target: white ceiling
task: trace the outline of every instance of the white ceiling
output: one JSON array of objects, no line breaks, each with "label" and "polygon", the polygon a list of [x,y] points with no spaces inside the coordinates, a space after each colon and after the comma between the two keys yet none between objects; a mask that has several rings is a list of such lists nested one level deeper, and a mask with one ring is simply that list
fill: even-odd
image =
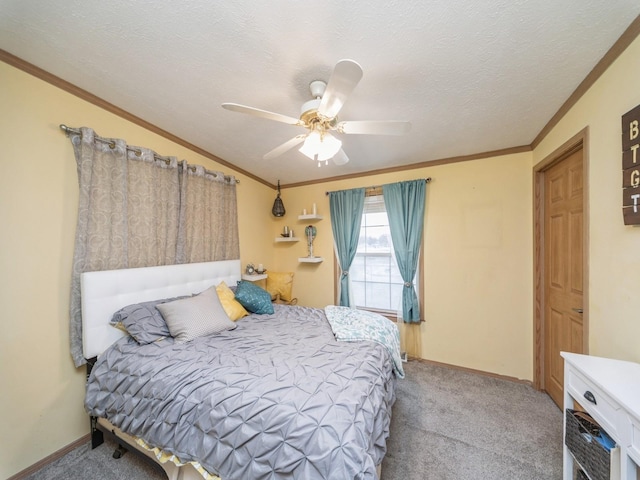
[{"label": "white ceiling", "polygon": [[[297,0],[250,1],[84,0],[43,1],[35,0],[0,0],[0,48],[61,78],[145,120],[270,183],[280,180],[284,185],[530,144],[569,96],[640,13],[639,0],[410,0],[309,2]],[[224,102],[238,103],[297,117],[303,102],[311,98],[307,85],[314,79],[328,80],[335,64],[346,57],[361,64],[365,74],[340,113],[340,120],[409,120],[413,128],[407,136],[340,135],[351,162],[343,166],[330,165],[319,168],[295,149],[274,160],[264,161],[261,156],[304,130],[297,127],[228,111],[219,106]]]}]

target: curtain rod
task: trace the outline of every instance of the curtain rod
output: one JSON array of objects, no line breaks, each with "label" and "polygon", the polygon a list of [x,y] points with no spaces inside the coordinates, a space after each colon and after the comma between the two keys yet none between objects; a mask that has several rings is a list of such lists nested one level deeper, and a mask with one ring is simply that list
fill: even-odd
[{"label": "curtain rod", "polygon": [[[367,190],[371,190],[379,188],[381,188],[381,185],[376,185],[372,186],[364,187],[366,191]],[[425,183],[430,183],[432,179],[431,177],[428,177],[424,179]],[[327,191],[326,190],[325,195],[329,195],[330,193],[334,193],[338,191]]]},{"label": "curtain rod", "polygon": [[[69,127],[64,124],[60,124],[59,126],[62,131],[64,131],[67,136],[71,133],[77,134],[81,134],[81,131],[78,129]],[[154,160],[164,161],[166,165],[169,165],[170,161],[169,157],[164,157],[159,155],[154,152]],[[98,137],[96,139],[105,143],[109,144],[110,148],[115,148],[115,142],[111,140],[112,141]],[[141,150],[137,149],[127,146],[127,150],[134,152],[136,156],[141,156],[142,152]],[[188,168],[193,172],[197,171],[195,166],[190,166]],[[206,173],[217,176],[216,172],[212,172],[205,169]],[[224,175],[225,180],[230,180],[230,176]],[[235,183],[238,184],[240,183],[240,179],[235,179]]]}]

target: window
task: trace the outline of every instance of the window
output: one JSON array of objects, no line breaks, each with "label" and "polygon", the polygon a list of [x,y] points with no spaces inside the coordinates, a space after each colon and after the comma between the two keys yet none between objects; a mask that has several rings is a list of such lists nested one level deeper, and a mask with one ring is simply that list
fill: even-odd
[{"label": "window", "polygon": [[384,200],[382,195],[370,195],[365,198],[361,228],[356,256],[349,270],[349,275],[351,280],[354,304],[359,308],[385,312],[395,316],[401,306],[403,285],[404,283],[396,263]]}]

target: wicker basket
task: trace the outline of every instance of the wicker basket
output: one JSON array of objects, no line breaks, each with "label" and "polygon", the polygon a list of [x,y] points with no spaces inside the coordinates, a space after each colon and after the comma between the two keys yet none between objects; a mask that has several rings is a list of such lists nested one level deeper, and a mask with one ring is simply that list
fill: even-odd
[{"label": "wicker basket", "polygon": [[[586,413],[568,409],[566,411],[566,428],[565,443],[579,464],[586,472],[591,480],[609,480],[610,476],[610,466],[611,458],[610,453],[597,441],[593,437],[598,435],[601,427]],[[577,478],[581,478],[578,474]]]}]

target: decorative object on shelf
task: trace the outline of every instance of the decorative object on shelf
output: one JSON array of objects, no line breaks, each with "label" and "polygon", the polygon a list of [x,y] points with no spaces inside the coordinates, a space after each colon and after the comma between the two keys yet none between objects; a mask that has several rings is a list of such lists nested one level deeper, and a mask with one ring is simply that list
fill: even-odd
[{"label": "decorative object on shelf", "polygon": [[289,229],[288,225],[283,228],[283,233],[279,234],[284,238],[289,238],[294,237],[294,233],[293,230]]},{"label": "decorative object on shelf", "polygon": [[313,258],[314,257],[313,246],[313,242],[316,236],[317,232],[316,226],[310,225],[305,228],[305,233],[307,240],[308,248],[309,252],[308,256],[309,258]]},{"label": "decorative object on shelf", "polygon": [[280,182],[278,179],[277,188],[277,195],[272,208],[272,214],[276,217],[280,217],[284,216],[286,212],[282,199],[280,198],[281,194],[280,189]]},{"label": "decorative object on shelf", "polygon": [[313,203],[311,211],[311,213],[310,214],[306,208],[302,208],[302,212],[300,216],[304,217],[307,216],[314,217],[318,216],[317,211],[317,207],[316,203]]},{"label": "decorative object on shelf", "polygon": [[247,265],[245,270],[246,274],[251,275],[255,274],[255,268],[253,264],[249,263]]},{"label": "decorative object on shelf", "polygon": [[267,271],[266,270],[263,265],[264,264],[259,264],[256,270],[254,271],[258,274],[263,274]]}]

